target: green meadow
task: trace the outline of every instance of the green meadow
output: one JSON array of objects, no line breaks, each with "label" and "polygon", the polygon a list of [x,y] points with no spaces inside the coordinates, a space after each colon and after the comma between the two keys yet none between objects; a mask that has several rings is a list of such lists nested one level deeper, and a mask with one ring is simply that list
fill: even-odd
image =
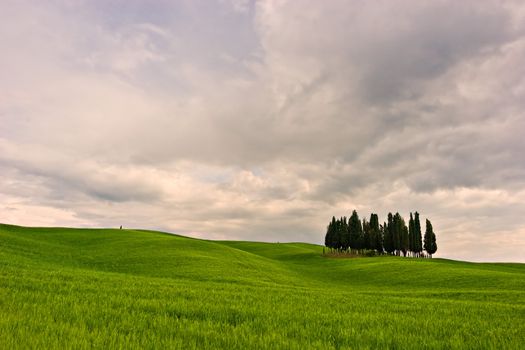
[{"label": "green meadow", "polygon": [[471,263],[439,259],[419,259],[394,257],[346,258],[324,258],[322,246],[300,243],[266,243],[198,240],[159,232],[136,230],[49,228],[29,228],[0,224],[0,349],[7,349],[169,348],[280,349],[515,349],[525,348],[525,264]]}]

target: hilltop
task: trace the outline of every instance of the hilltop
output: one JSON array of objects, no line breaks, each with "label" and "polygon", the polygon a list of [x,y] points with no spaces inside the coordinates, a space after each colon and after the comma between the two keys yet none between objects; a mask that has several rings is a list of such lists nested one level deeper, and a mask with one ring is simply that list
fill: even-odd
[{"label": "hilltop", "polygon": [[4,348],[60,348],[168,347],[191,348],[461,348],[518,348],[525,340],[525,264],[471,263],[441,259],[409,259],[389,256],[354,259],[334,259],[322,257],[322,246],[303,243],[267,243],[232,241],[209,241],[145,230],[40,228],[0,225],[0,344]]}]

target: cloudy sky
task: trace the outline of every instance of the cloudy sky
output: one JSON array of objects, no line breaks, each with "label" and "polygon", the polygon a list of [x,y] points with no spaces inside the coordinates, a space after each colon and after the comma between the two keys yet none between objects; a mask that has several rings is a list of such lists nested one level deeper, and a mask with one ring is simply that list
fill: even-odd
[{"label": "cloudy sky", "polygon": [[355,207],[362,216],[376,211],[382,220],[390,210],[406,216],[414,210],[431,219],[438,238],[438,256],[477,261],[525,261],[525,6],[523,1],[464,0],[460,1],[294,1],[204,0],[157,1],[1,0],[0,9],[0,222],[24,225],[148,228],[213,239],[322,242],[330,216],[349,215]]}]

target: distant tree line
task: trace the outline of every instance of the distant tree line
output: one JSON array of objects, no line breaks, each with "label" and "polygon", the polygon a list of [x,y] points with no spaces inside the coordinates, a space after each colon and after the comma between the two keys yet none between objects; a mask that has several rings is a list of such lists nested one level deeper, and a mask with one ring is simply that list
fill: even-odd
[{"label": "distant tree line", "polygon": [[399,213],[394,214],[388,213],[387,221],[380,225],[377,214],[372,214],[367,222],[366,218],[361,221],[355,209],[351,216],[338,219],[333,217],[327,228],[325,239],[325,244],[332,252],[347,253],[362,255],[378,255],[387,254],[399,256],[425,257],[424,250],[430,258],[437,250],[436,236],[430,220],[426,219],[426,228],[423,240],[422,237],[419,212],[411,213],[408,225]]}]

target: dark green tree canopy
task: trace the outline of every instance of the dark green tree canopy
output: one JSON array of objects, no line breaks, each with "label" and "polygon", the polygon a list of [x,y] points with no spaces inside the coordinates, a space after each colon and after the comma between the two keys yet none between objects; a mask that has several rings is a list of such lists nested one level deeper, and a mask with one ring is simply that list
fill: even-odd
[{"label": "dark green tree canopy", "polygon": [[357,254],[365,254],[369,255],[381,254],[385,253],[390,254],[421,257],[423,249],[427,252],[430,257],[437,251],[436,237],[429,219],[426,220],[426,229],[424,237],[424,245],[421,235],[421,230],[418,212],[410,213],[409,221],[407,225],[404,219],[397,211],[395,215],[388,213],[387,220],[383,225],[380,225],[378,215],[374,213],[371,214],[368,222],[365,217],[361,222],[356,210],[354,210],[348,219],[344,216],[337,219],[333,216],[327,227],[325,238],[325,246],[338,253],[351,252]]},{"label": "dark green tree canopy", "polygon": [[413,235],[414,243],[414,248],[413,252],[417,255],[419,255],[423,250],[423,249],[420,220],[419,217],[419,213],[416,211],[414,214],[414,237]]},{"label": "dark green tree canopy", "polygon": [[435,233],[433,232],[433,228],[431,223],[430,220],[426,219],[426,229],[424,237],[424,248],[427,253],[431,256],[437,251],[437,246]]},{"label": "dark green tree canopy", "polygon": [[377,214],[372,213],[370,217],[370,224],[369,222],[370,227],[371,245],[372,245],[371,249],[373,249],[377,251],[380,255],[383,251],[383,240],[382,233],[380,229],[379,221],[378,216]]},{"label": "dark green tree canopy", "polygon": [[350,218],[348,223],[348,227],[350,242],[350,248],[353,249],[358,249],[356,250],[362,249],[363,245],[363,234],[362,225],[356,210],[354,210]]},{"label": "dark green tree canopy", "polygon": [[384,249],[387,253],[391,254],[395,251],[394,238],[393,229],[394,231],[394,221],[392,213],[388,213],[387,221],[386,225],[384,229]]},{"label": "dark green tree canopy", "polygon": [[411,252],[415,252],[416,251],[415,232],[415,226],[413,216],[411,211],[410,215],[408,231],[409,229],[409,249]]}]

